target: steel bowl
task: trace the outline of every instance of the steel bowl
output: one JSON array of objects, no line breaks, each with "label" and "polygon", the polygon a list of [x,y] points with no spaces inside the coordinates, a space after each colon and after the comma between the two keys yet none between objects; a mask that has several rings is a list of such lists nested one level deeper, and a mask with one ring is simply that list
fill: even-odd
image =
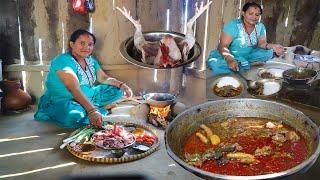
[{"label": "steel bowl", "polygon": [[[138,50],[134,45],[134,41],[133,36],[131,36],[121,43],[120,48],[120,53],[123,58],[130,63],[144,68],[157,69],[165,69],[176,68],[181,66],[186,65],[194,61],[200,56],[201,52],[201,48],[198,42],[195,42],[194,46],[193,46],[188,55],[188,60],[174,67],[161,67],[154,65],[143,63],[141,60],[142,57],[140,52]],[[184,39],[185,35],[180,33],[167,31],[152,31],[148,32],[143,32],[144,38],[148,41],[160,41],[164,35],[170,35],[174,37],[175,41],[178,43],[182,40]]]},{"label": "steel bowl", "polygon": [[[179,114],[168,126],[165,133],[165,143],[167,152],[169,156],[184,168],[200,177],[207,179],[239,179],[243,180],[256,179],[265,179],[285,177],[300,172],[304,172],[310,168],[316,161],[320,152],[320,148],[319,127],[309,118],[301,112],[289,106],[272,101],[268,101],[264,100],[247,98],[242,98],[238,99],[229,99],[212,101],[192,107]],[[276,173],[272,173],[263,175],[251,176],[233,176],[213,173],[202,170],[190,165],[183,161],[183,148],[187,138],[197,130],[201,124],[206,124],[234,117],[251,117],[266,118],[277,121],[281,121],[299,131],[308,143],[309,153],[307,158],[300,164],[290,169]]]},{"label": "steel bowl", "polygon": [[172,94],[168,93],[150,93],[143,95],[143,97],[147,104],[151,105],[149,106],[160,107],[165,107],[174,103],[175,103],[176,99],[176,96]]}]

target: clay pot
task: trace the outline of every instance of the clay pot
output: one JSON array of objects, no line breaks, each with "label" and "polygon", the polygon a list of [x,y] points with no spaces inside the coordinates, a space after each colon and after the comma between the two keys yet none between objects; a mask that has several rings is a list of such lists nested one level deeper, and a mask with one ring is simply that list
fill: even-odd
[{"label": "clay pot", "polygon": [[20,80],[9,80],[6,79],[2,82],[1,87],[2,91],[3,89],[4,95],[4,96],[1,101],[1,105],[2,111],[8,111],[21,110],[27,108],[31,103],[31,96],[26,92],[25,92],[21,89],[21,85]]}]

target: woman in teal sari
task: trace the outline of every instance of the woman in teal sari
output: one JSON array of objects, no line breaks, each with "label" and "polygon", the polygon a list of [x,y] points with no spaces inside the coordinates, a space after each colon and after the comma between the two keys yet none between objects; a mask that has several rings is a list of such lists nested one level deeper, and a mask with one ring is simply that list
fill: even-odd
[{"label": "woman in teal sari", "polygon": [[[34,116],[37,121],[46,121],[51,122],[59,126],[67,128],[76,128],[90,124],[99,127],[102,125],[102,117],[108,114],[106,107],[124,96],[128,97],[132,97],[132,90],[124,83],[105,74],[101,68],[97,60],[91,56],[95,42],[96,42],[95,36],[86,30],[79,29],[72,33],[69,41],[70,51],[66,53],[59,55],[53,59],[46,81],[46,90],[44,94],[40,99],[38,106],[38,109]],[[97,81],[101,84],[96,85]]]},{"label": "woman in teal sari", "polygon": [[242,11],[242,15],[241,19],[235,19],[231,21],[224,26],[219,45],[217,49],[211,52],[207,62],[208,66],[212,69],[213,74],[216,75],[227,73],[232,73],[232,71],[241,71],[250,69],[250,64],[257,62],[261,62],[266,61],[272,58],[274,53],[278,55],[283,55],[284,49],[281,45],[277,44],[271,44],[267,43],[266,32],[265,25],[258,21],[262,13],[262,9],[260,5],[256,3],[252,2],[248,2],[243,6]]}]

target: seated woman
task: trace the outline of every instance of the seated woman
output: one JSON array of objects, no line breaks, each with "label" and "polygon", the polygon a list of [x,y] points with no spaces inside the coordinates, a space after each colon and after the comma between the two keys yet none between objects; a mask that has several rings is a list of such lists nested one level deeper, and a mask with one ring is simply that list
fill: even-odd
[{"label": "seated woman", "polygon": [[[91,56],[96,39],[94,35],[87,31],[82,29],[78,29],[71,35],[69,43],[70,51],[66,53],[59,55],[53,59],[46,81],[46,90],[44,94],[40,99],[38,106],[38,110],[34,116],[37,121],[46,121],[51,122],[59,126],[69,128],[77,128],[86,125],[91,124],[98,127],[102,126],[102,117],[108,114],[106,107],[124,96],[128,97],[132,97],[133,94],[131,89],[126,84],[107,75],[104,72],[101,68],[97,60]],[[102,84],[95,85],[96,80]]]},{"label": "seated woman", "polygon": [[274,53],[280,56],[284,53],[284,48],[278,44],[271,44],[267,43],[266,32],[265,25],[258,21],[262,13],[262,9],[260,5],[253,2],[249,2],[243,5],[241,19],[236,19],[232,20],[224,26],[223,30],[218,47],[218,49],[212,51],[208,59],[208,66],[213,70],[213,74],[216,75],[227,73],[231,73],[233,71],[241,71],[250,69],[250,64],[256,62],[261,62],[266,61],[272,58]]}]

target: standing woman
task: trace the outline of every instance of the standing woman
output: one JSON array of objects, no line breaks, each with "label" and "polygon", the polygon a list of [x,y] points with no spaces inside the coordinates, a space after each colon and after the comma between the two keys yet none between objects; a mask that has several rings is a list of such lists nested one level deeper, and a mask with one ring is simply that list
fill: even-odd
[{"label": "standing woman", "polygon": [[[78,128],[78,127],[90,124],[98,127],[102,126],[102,116],[109,114],[105,107],[116,101],[124,96],[128,97],[132,97],[132,91],[125,83],[120,81],[105,74],[101,68],[97,60],[91,56],[96,39],[92,33],[82,29],[79,29],[72,33],[69,41],[70,51],[66,53],[59,55],[53,59],[46,81],[46,90],[44,94],[40,99],[38,106],[38,110],[34,116],[37,121],[46,121],[51,122],[59,126],[69,128]],[[97,81],[100,85],[95,85]]]},{"label": "standing woman", "polygon": [[212,70],[214,75],[217,75],[226,73],[230,73],[233,71],[241,71],[250,69],[250,64],[257,62],[261,62],[266,61],[272,58],[274,53],[280,56],[284,53],[284,48],[278,44],[271,44],[267,43],[266,31],[265,27],[263,23],[259,22],[260,17],[263,11],[260,5],[256,3],[252,2],[247,2],[242,9],[242,14],[241,19],[236,19],[232,20],[224,26],[219,45],[217,49],[211,52],[208,61],[208,65]]}]

